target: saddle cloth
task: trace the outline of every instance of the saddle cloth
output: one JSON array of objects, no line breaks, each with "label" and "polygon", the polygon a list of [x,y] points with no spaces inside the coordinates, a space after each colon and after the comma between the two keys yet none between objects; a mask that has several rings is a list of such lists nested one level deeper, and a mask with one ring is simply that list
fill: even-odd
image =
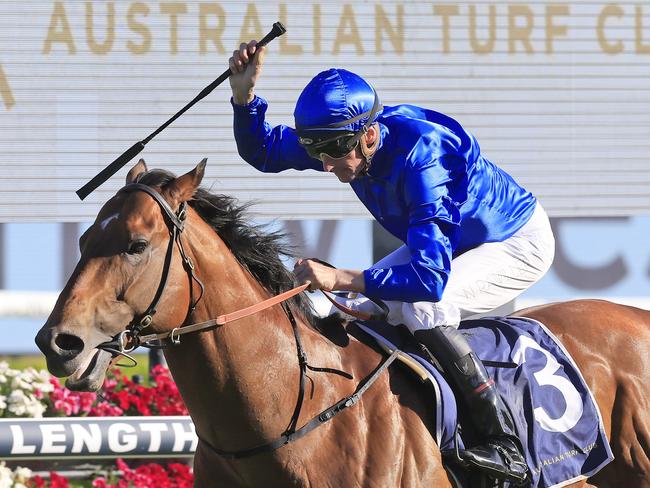
[{"label": "saddle cloth", "polygon": [[[464,321],[459,327],[478,356],[487,361],[486,368],[495,381],[498,391],[512,414],[531,471],[533,487],[561,487],[593,475],[612,460],[613,456],[604,430],[599,409],[578,368],[562,345],[544,325],[531,319],[510,317],[490,317]],[[451,389],[444,377],[425,357],[408,332],[384,323],[374,322],[356,322],[357,326],[376,341],[385,350],[399,349],[409,356],[405,360],[421,377],[429,381],[435,394],[433,401],[436,409],[436,440],[441,450],[454,449],[456,444],[455,429],[459,421],[457,404]],[[460,423],[467,434],[458,436],[459,448],[463,449],[463,439],[471,439],[471,428],[467,414],[463,414]]]}]

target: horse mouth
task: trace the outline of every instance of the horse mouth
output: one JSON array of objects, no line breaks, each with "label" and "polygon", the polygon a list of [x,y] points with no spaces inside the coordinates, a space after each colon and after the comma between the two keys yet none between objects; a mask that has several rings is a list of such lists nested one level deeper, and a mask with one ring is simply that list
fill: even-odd
[{"label": "horse mouth", "polygon": [[103,383],[113,355],[110,352],[94,348],[87,356],[77,369],[66,380],[65,385],[69,390],[78,391],[96,391],[100,389]]}]

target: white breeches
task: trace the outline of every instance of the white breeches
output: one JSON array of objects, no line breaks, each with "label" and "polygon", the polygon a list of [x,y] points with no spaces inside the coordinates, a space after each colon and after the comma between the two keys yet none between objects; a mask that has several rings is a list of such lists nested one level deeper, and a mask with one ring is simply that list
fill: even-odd
[{"label": "white breeches", "polygon": [[[538,281],[549,270],[554,257],[555,243],[548,217],[541,205],[537,203],[536,209],[528,222],[512,236],[501,242],[486,243],[466,252],[452,260],[449,279],[440,302],[417,302],[413,303],[386,301],[390,311],[388,321],[392,324],[405,324],[411,332],[421,329],[427,329],[442,325],[458,325],[461,320],[476,314],[489,312],[509,302]],[[382,268],[409,262],[410,254],[407,246],[402,246],[375,264],[373,268]],[[356,299],[345,300],[346,304],[356,309],[367,310],[374,307],[364,296]]]}]

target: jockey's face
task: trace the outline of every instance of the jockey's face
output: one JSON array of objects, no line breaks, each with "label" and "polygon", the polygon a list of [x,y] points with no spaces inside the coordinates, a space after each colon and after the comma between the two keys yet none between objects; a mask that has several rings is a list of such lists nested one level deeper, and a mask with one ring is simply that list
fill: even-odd
[{"label": "jockey's face", "polygon": [[361,171],[365,164],[365,160],[358,146],[356,148],[346,155],[341,158],[333,158],[325,153],[321,155],[324,171],[334,173],[341,182],[348,183],[355,179]]},{"label": "jockey's face", "polygon": [[[341,158],[334,158],[324,153],[320,155],[324,171],[334,173],[341,182],[345,183],[349,183],[359,176],[359,175],[367,165],[359,144],[356,148]],[[365,140],[365,143],[370,146],[374,144],[378,135],[377,131],[374,126],[371,126],[366,134],[362,136]]]}]

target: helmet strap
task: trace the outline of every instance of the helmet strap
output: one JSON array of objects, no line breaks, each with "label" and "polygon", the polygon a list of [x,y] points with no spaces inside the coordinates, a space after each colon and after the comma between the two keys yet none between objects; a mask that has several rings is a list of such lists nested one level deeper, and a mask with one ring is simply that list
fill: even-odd
[{"label": "helmet strap", "polygon": [[372,125],[375,129],[377,136],[372,144],[368,146],[366,138],[367,128],[364,132],[363,136],[360,138],[359,145],[361,152],[364,157],[365,161],[365,165],[360,174],[364,175],[368,173],[372,162],[372,159],[375,153],[378,146],[379,138],[379,128],[377,123]]}]

